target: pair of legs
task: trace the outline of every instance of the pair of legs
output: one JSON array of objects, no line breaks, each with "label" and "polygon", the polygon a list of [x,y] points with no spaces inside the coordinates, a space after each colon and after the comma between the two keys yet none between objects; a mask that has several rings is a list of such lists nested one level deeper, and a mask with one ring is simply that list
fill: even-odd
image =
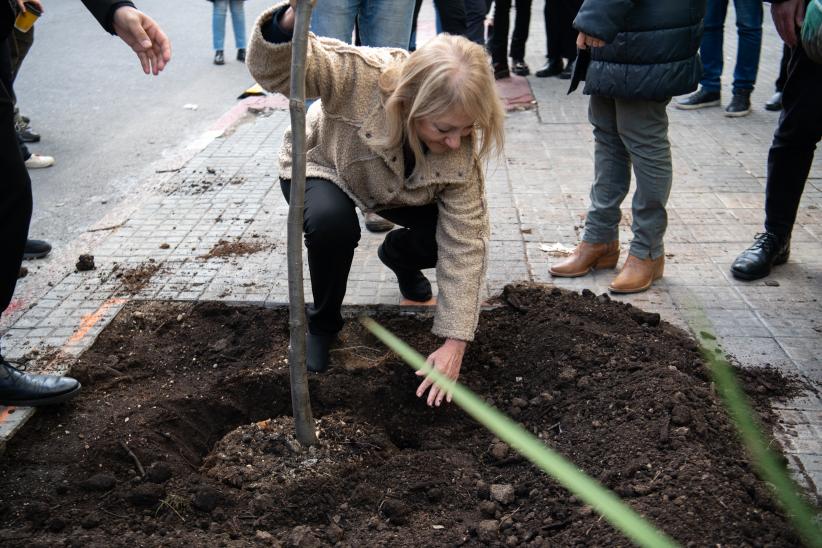
[{"label": "pair of legs", "polygon": [[[489,7],[486,0],[434,0],[437,18],[437,33],[443,32],[454,35],[464,36],[477,43],[483,43],[484,40],[480,41],[479,34],[484,23],[484,18],[488,11]],[[409,42],[408,49],[412,51],[416,49],[416,39],[417,21],[423,0],[415,0],[412,21],[412,30]],[[482,18],[479,17],[482,11]]]},{"label": "pair of legs", "polygon": [[[582,0],[545,0],[543,12],[547,37],[547,64],[535,73],[539,77],[547,77],[560,75],[566,67],[562,60],[567,58],[567,67],[570,69],[571,64],[576,58],[576,44],[577,32],[573,27],[573,21],[582,5]],[[569,78],[570,70],[565,70]]]},{"label": "pair of legs", "polygon": [[352,43],[352,35],[357,24],[361,45],[375,47],[392,47],[408,49],[415,0],[399,0],[395,1],[383,0],[323,0],[315,5],[311,20],[311,29],[317,36],[330,37],[348,43]]},{"label": "pair of legs", "polygon": [[[343,328],[341,310],[353,257],[361,235],[360,226],[353,200],[335,184],[323,179],[310,178],[306,180],[304,217],[303,229],[312,284],[313,303],[308,309],[308,327],[311,334],[323,336],[333,336]],[[381,216],[400,226],[387,234],[383,246],[383,251],[393,264],[399,265],[408,270],[420,270],[435,267],[437,261],[436,228],[438,213],[437,205],[433,203],[425,206],[396,208],[378,211]],[[281,181],[281,188],[287,201],[290,195],[290,181]]]},{"label": "pair of legs", "polygon": [[[490,39],[490,52],[494,66],[508,66],[507,58],[509,53],[508,46],[508,40],[510,21],[511,0],[497,0],[495,4],[493,33]],[[531,5],[531,0],[517,0],[515,22],[510,44],[510,56],[515,63],[524,63],[525,47],[529,32]]]},{"label": "pair of legs", "polygon": [[622,270],[609,287],[611,291],[619,293],[634,293],[648,289],[654,281],[662,276],[664,264],[664,247],[663,240],[667,225],[666,205],[672,185],[672,162],[668,134],[667,101],[655,101],[619,99],[593,95],[589,100],[589,119],[592,124],[595,141],[595,179],[590,192],[591,205],[588,211],[582,241],[571,257],[550,267],[553,276],[573,277],[586,274],[593,268],[614,268],[619,256],[619,223],[622,216],[620,205],[629,191],[632,165],[636,181],[636,188],[632,205],[632,226],[633,234],[628,257]]},{"label": "pair of legs", "polygon": [[213,13],[212,20],[213,42],[213,48],[216,52],[224,50],[226,20],[228,11],[230,11],[235,41],[235,45],[238,50],[244,50],[246,47],[246,36],[244,10],[243,0],[213,0]]},{"label": "pair of legs", "polygon": [[[738,40],[737,55],[733,78],[733,93],[750,93],[754,87],[758,70],[762,38],[763,8],[761,0],[734,0]],[[704,70],[701,86],[708,92],[718,92],[721,88],[720,80],[723,69],[723,48],[724,26],[729,0],[708,0],[704,24],[704,32],[700,49]]]}]

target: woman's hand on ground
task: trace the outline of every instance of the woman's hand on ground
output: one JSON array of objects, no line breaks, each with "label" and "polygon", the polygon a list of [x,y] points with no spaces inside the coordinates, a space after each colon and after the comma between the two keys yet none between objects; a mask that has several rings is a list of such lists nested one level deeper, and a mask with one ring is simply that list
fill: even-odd
[{"label": "woman's hand on ground", "polygon": [[157,23],[149,16],[130,6],[122,6],[114,11],[113,26],[116,33],[137,55],[145,73],[157,75],[171,59],[171,42]]},{"label": "woman's hand on ground", "polygon": [[[427,362],[433,366],[435,370],[449,379],[454,381],[458,378],[467,343],[456,339],[446,339],[445,343],[428,357]],[[426,378],[417,389],[416,395],[422,398],[428,388],[427,406],[440,406],[444,397],[450,403],[452,395],[437,387],[431,378]],[[424,372],[418,371],[417,376],[425,376]]]}]

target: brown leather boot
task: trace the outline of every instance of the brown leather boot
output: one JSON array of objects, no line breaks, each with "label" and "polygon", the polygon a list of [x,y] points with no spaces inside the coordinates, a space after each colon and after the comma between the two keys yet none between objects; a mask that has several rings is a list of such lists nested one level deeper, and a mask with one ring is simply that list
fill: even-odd
[{"label": "brown leather boot", "polygon": [[577,246],[571,256],[551,266],[548,272],[557,277],[579,277],[587,274],[593,269],[599,269],[614,268],[618,262],[620,251],[618,240],[607,243],[591,243],[583,240]]},{"label": "brown leather boot", "polygon": [[622,269],[609,287],[610,292],[624,294],[641,292],[647,290],[655,280],[659,279],[663,276],[664,268],[664,255],[654,259],[640,259],[633,255],[629,255]]}]

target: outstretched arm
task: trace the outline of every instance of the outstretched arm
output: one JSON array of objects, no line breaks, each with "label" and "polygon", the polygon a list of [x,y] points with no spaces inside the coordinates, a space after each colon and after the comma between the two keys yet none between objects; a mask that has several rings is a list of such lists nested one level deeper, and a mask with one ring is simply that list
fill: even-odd
[{"label": "outstretched arm", "polygon": [[112,23],[115,33],[137,54],[145,74],[152,74],[156,75],[163,70],[171,58],[171,42],[157,23],[147,15],[130,6],[123,6],[116,9],[113,16]]}]

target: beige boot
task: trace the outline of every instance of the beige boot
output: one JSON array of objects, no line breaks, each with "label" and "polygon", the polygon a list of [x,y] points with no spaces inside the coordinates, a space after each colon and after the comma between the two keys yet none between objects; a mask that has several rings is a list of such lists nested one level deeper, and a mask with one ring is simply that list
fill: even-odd
[{"label": "beige boot", "polygon": [[620,251],[618,240],[607,243],[591,243],[583,240],[577,246],[571,256],[551,266],[549,271],[553,276],[562,277],[579,277],[587,274],[593,269],[599,269],[614,268],[618,262]]},{"label": "beige boot", "polygon": [[664,268],[664,255],[654,259],[640,259],[633,255],[629,255],[622,269],[609,287],[610,292],[626,294],[641,292],[647,290],[655,280],[659,279],[663,276]]}]

